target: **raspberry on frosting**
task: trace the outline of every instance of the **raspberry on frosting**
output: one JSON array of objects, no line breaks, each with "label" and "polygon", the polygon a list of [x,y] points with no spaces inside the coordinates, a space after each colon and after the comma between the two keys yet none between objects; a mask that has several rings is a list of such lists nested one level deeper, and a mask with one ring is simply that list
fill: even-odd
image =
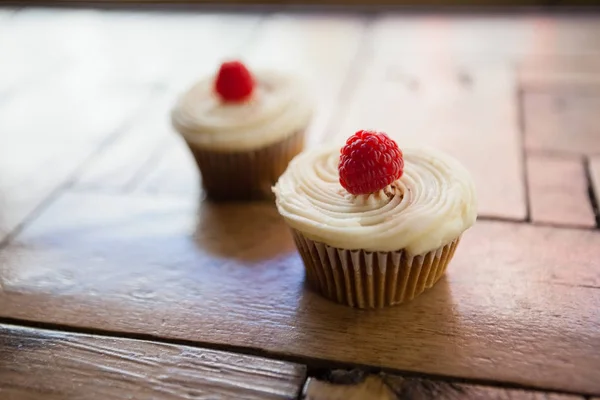
[{"label": "raspberry on frosting", "polygon": [[254,90],[255,82],[253,76],[242,62],[238,61],[230,61],[222,63],[220,67],[215,82],[215,90],[223,102],[240,102],[249,98]]},{"label": "raspberry on frosting", "polygon": [[356,195],[374,193],[386,187],[402,176],[404,164],[403,154],[396,143],[384,133],[366,130],[360,130],[350,137],[342,149],[338,167],[340,184],[350,193]]}]

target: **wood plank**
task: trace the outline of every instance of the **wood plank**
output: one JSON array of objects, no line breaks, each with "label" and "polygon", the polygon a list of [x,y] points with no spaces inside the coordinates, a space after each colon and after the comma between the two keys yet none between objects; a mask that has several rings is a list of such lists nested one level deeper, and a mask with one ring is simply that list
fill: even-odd
[{"label": "wood plank", "polygon": [[583,397],[528,390],[508,389],[477,385],[472,385],[416,378],[409,378],[383,373],[377,375],[362,373],[358,371],[343,371],[335,370],[325,379],[309,378],[303,390],[302,399],[307,400],[359,400],[363,399],[382,400],[399,400],[403,399],[420,400],[430,399],[449,400],[459,399],[520,400],[583,400]]},{"label": "wood plank", "polygon": [[239,398],[250,399],[295,399],[305,378],[305,367],[301,365],[238,354],[185,346],[117,338],[111,338],[26,328],[0,324],[0,398],[8,400],[53,399],[122,399],[126,398],[145,399],[183,399],[200,398],[223,399]]},{"label": "wood plank", "polygon": [[567,158],[560,158],[529,155],[527,161],[528,181],[532,222],[537,222],[562,225],[569,225],[587,227],[595,227],[596,223],[594,214],[588,193],[588,185],[583,159],[575,157]]},{"label": "wood plank", "polygon": [[15,93],[0,106],[0,184],[0,242],[29,215],[60,185],[66,182],[74,173],[109,136],[117,134],[144,104],[150,93],[145,89],[130,90],[110,89],[53,91],[42,85]]},{"label": "wood plank", "polygon": [[513,75],[508,67],[493,65],[464,70],[455,65],[431,65],[411,66],[393,61],[376,61],[368,67],[347,105],[340,114],[335,141],[340,142],[359,129],[373,129],[385,131],[398,141],[400,147],[425,144],[437,147],[455,156],[471,171],[477,187],[480,215],[520,220],[526,219],[526,212],[521,143],[515,97],[516,89]]},{"label": "wood plank", "polygon": [[184,196],[162,197],[73,194],[62,197],[22,232],[10,246],[0,251],[1,316],[255,348],[275,353],[465,378],[498,381],[564,391],[600,394],[600,354],[592,350],[600,347],[600,278],[595,267],[600,256],[600,232],[591,230],[559,229],[518,224],[480,221],[465,235],[445,278],[429,292],[406,305],[374,312],[364,312],[329,303],[303,286],[304,272],[292,240],[276,211],[270,204],[216,205]]},{"label": "wood plank", "polygon": [[523,100],[525,124],[525,143],[527,150],[563,154],[600,154],[600,127],[595,123],[597,111],[600,107],[600,91],[556,90],[548,90],[546,91],[525,91]]}]

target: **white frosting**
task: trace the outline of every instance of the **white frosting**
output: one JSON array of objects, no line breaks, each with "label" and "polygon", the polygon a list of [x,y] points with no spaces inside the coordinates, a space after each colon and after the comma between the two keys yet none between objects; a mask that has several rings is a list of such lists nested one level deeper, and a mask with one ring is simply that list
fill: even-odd
[{"label": "white frosting", "polygon": [[175,128],[190,142],[207,149],[227,151],[242,151],[264,147],[277,142],[307,127],[312,114],[312,107],[303,85],[298,78],[270,71],[259,71],[254,74],[256,86],[250,100],[240,103],[229,103],[221,101],[214,92],[214,77],[209,77],[200,81],[180,97],[172,112],[172,121]]},{"label": "white frosting", "polygon": [[422,254],[449,243],[474,224],[477,214],[476,194],[471,176],[465,168],[455,159],[436,150],[425,148],[403,148],[405,165],[403,176],[387,188],[390,197],[383,191],[370,195],[352,196],[339,184],[338,167],[340,147],[306,150],[292,161],[273,189],[278,210],[290,226],[300,231],[310,239],[335,247],[352,250],[359,249],[370,251],[394,251],[404,249],[414,255]]}]

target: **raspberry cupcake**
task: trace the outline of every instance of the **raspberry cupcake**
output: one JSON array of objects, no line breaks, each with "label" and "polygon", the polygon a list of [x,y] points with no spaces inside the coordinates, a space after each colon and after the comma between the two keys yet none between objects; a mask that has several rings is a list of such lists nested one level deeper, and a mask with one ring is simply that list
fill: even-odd
[{"label": "raspberry cupcake", "polygon": [[454,158],[429,148],[408,148],[400,150],[395,142],[382,132],[360,131],[349,138],[341,150],[337,146],[306,151],[294,158],[273,189],[278,210],[291,228],[297,247],[304,263],[309,284],[324,296],[337,302],[359,308],[378,308],[410,301],[438,281],[445,271],[454,253],[463,232],[473,225],[476,219],[476,198],[473,181],[467,170]]},{"label": "raspberry cupcake", "polygon": [[272,197],[271,187],[287,166],[288,162],[303,149],[304,133],[310,121],[312,113],[311,103],[297,78],[273,71],[257,71],[253,74],[239,61],[224,62],[216,75],[201,80],[180,97],[172,112],[172,123],[188,145],[197,163],[202,179],[202,184],[208,198],[215,200],[252,200]]}]

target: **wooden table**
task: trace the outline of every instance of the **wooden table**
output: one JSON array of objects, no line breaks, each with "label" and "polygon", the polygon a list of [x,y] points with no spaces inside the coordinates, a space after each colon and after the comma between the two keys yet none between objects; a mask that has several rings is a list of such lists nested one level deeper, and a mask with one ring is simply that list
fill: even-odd
[{"label": "wooden table", "polygon": [[[292,13],[283,11],[245,13],[3,8],[0,13],[0,399],[190,399],[197,398],[326,399],[575,399],[600,395],[600,237],[598,215],[600,189],[600,15],[553,16],[533,13],[486,15]],[[218,205],[203,201],[191,156],[169,125],[168,111],[179,92],[226,57],[242,57],[254,66],[277,66],[302,73],[313,87],[318,108],[309,133],[308,146],[343,139],[359,128],[385,129],[402,144],[418,141],[433,144],[459,157],[473,173],[481,201],[477,225],[466,234],[446,276],[432,290],[406,305],[378,311],[359,311],[331,303],[305,288],[302,265],[290,236],[272,204]]]}]

